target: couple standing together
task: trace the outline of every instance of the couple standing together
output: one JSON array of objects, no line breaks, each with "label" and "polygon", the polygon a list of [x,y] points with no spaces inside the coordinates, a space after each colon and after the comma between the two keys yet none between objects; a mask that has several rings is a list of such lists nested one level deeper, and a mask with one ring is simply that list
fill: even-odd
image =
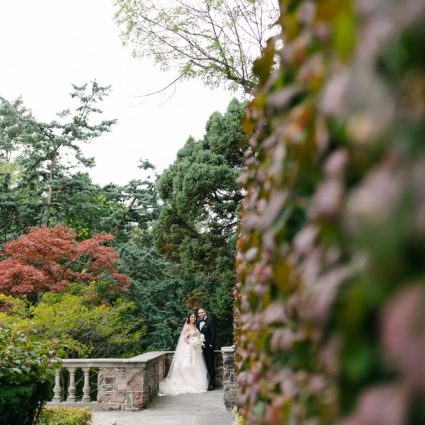
[{"label": "couple standing together", "polygon": [[195,312],[189,313],[178,341],[170,368],[168,373],[166,379],[159,384],[159,395],[176,395],[186,393],[198,393],[215,389],[215,373],[214,354],[216,334],[216,330],[213,321],[209,318],[205,309],[201,308],[198,311],[199,320]]}]

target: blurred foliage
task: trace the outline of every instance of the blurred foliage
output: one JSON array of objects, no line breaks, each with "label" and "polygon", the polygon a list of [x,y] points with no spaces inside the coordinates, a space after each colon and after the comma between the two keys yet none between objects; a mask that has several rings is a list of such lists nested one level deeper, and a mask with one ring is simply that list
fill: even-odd
[{"label": "blurred foliage", "polygon": [[247,143],[246,163],[248,168],[241,179],[246,195],[242,210],[241,235],[238,243],[237,334],[239,409],[247,424],[354,424],[395,425],[424,423],[425,290],[424,285],[425,251],[425,158],[423,138],[425,131],[425,4],[424,0],[388,1],[281,0],[282,35],[270,40],[267,48],[254,65],[260,84],[247,110],[244,129],[255,134]]}]

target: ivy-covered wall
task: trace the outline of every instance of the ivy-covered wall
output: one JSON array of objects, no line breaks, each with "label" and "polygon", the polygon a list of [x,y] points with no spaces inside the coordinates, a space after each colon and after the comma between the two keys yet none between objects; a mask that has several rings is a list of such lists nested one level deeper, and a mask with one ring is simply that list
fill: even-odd
[{"label": "ivy-covered wall", "polygon": [[[237,329],[238,405],[245,424],[329,424],[396,425],[425,423],[425,202],[425,0],[339,0],[295,1],[281,0],[282,35],[274,39],[254,67],[261,82],[245,119],[246,134],[256,134],[248,142],[246,163],[248,168],[241,181],[247,193],[243,205],[241,234],[238,245]],[[281,59],[277,68],[272,62],[277,56]]]}]

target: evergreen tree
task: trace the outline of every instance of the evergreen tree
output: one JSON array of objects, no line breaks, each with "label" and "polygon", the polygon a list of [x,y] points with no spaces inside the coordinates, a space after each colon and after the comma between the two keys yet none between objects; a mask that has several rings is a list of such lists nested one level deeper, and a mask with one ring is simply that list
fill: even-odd
[{"label": "evergreen tree", "polygon": [[33,195],[31,188],[27,188],[23,189],[18,183],[22,177],[20,161],[17,157],[24,138],[24,132],[21,124],[22,120],[28,120],[32,118],[30,112],[24,107],[21,99],[19,98],[13,102],[9,102],[0,96],[0,243],[12,239],[24,228],[37,224],[32,220],[38,215],[32,201]]},{"label": "evergreen tree", "polygon": [[240,121],[244,112],[245,104],[232,99],[225,114],[215,113],[211,116],[206,126],[206,133],[203,139],[198,141],[190,137],[185,145],[178,153],[176,161],[162,174],[158,182],[158,189],[164,204],[154,229],[156,245],[166,258],[180,267],[180,272],[194,277],[198,282],[191,292],[186,294],[188,304],[195,306],[203,305],[213,313],[221,330],[219,344],[231,343],[232,327],[232,294],[234,282],[235,240],[239,222],[239,207],[242,195],[237,183],[243,164],[243,153],[239,144],[244,135]]},{"label": "evergreen tree", "polygon": [[188,310],[193,306],[187,304],[187,295],[199,284],[193,276],[185,276],[164,258],[154,247],[151,235],[147,232],[135,229],[131,238],[128,242],[120,244],[119,251],[122,262],[122,271],[131,277],[131,284],[129,297],[137,306],[147,328],[146,334],[142,341],[142,351],[157,350],[173,350],[175,346]]},{"label": "evergreen tree", "polygon": [[[89,142],[102,134],[111,130],[114,120],[104,120],[97,123],[92,122],[92,116],[102,112],[96,105],[108,94],[109,88],[100,86],[95,82],[78,87],[74,85],[71,97],[76,99],[78,103],[73,112],[68,109],[57,114],[57,119],[47,123],[36,120],[23,106],[19,99],[12,104],[1,98],[0,117],[0,158],[10,162],[14,156],[18,162],[20,177],[13,186],[15,195],[25,197],[27,201],[24,209],[17,205],[9,210],[15,214],[15,230],[21,234],[28,226],[41,224],[48,225],[51,221],[55,210],[61,207],[55,200],[56,194],[55,190],[59,185],[59,180],[70,175],[71,170],[77,166],[91,167],[94,163],[93,158],[86,158],[81,151],[81,144]],[[11,208],[15,198],[8,196],[12,185],[10,173],[2,172],[2,190]]]}]

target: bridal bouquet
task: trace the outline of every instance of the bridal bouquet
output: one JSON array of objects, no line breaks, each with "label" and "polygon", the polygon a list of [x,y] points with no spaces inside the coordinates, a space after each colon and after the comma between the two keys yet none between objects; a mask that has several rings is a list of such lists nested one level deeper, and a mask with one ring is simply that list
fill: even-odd
[{"label": "bridal bouquet", "polygon": [[192,336],[189,340],[189,342],[192,348],[197,351],[200,351],[205,344],[205,338],[203,334],[198,334],[200,335]]}]

